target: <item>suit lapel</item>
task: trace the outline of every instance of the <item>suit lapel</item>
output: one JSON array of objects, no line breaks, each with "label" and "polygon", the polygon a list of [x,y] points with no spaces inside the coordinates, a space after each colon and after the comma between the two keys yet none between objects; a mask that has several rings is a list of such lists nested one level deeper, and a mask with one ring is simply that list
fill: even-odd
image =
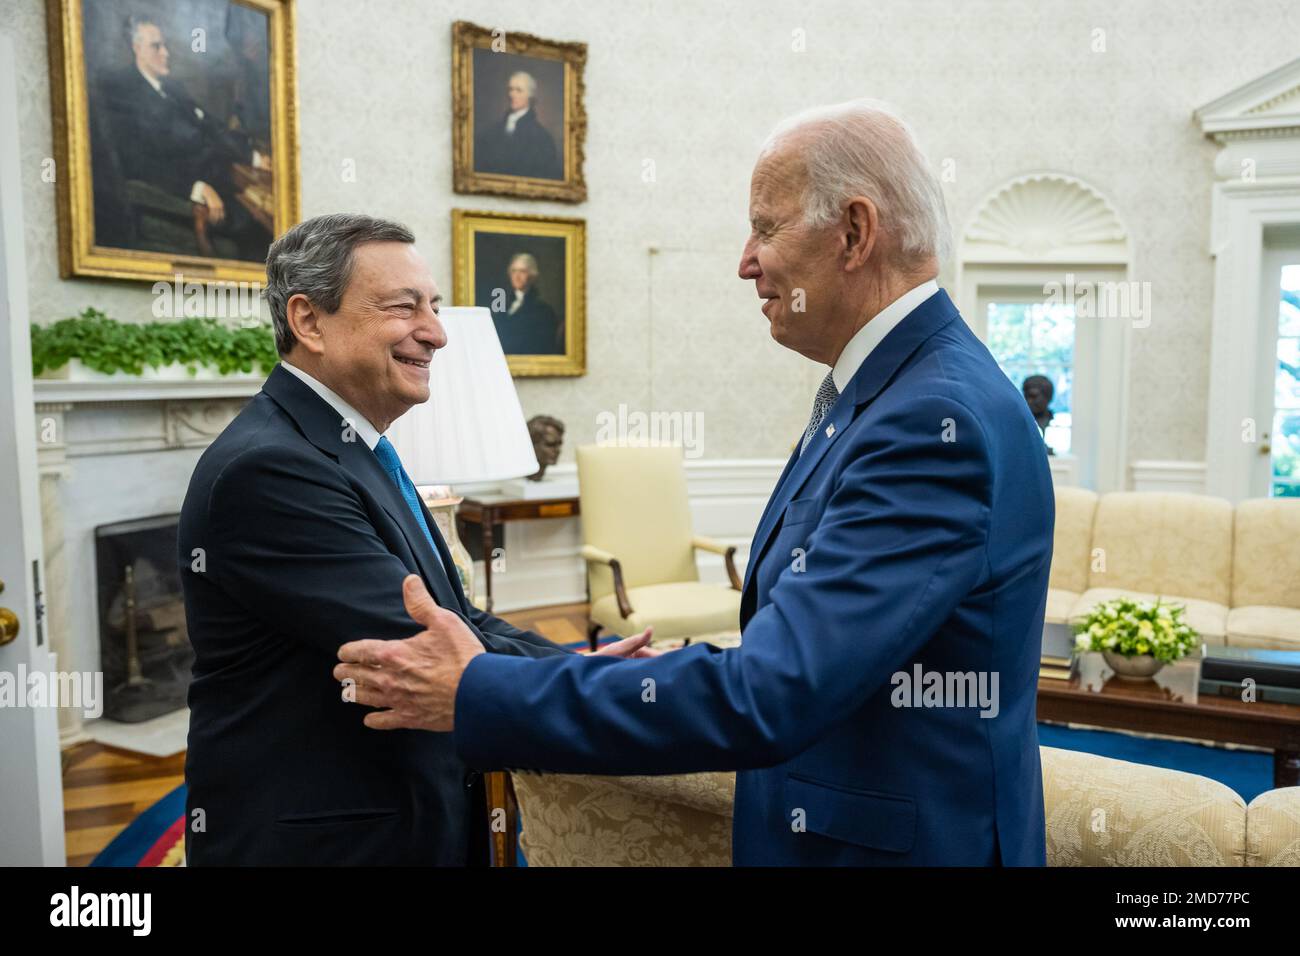
[{"label": "suit lapel", "polygon": [[757,598],[749,592],[755,584],[757,568],[778,528],[786,507],[808,480],[833,443],[852,425],[859,412],[886,387],[906,361],[922,343],[958,316],[958,311],[942,289],[914,309],[871,351],[835,404],[830,409],[802,455],[793,456],[769,502],[752,543],[742,598],[742,610]]},{"label": "suit lapel", "polygon": [[[293,418],[306,438],[323,452],[336,460],[366,487],[400,529],[434,598],[440,606],[463,612],[440,555],[430,544],[396,485],[384,470],[375,455],[338,414],[336,410],[291,373],[277,365],[262,389]],[[438,535],[436,524],[428,517],[431,534]]]}]

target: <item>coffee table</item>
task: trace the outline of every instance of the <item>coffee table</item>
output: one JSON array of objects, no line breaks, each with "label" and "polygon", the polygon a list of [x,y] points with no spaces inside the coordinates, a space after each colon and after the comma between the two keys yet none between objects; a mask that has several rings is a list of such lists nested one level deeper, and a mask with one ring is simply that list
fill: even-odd
[{"label": "coffee table", "polygon": [[1039,678],[1037,712],[1038,720],[1081,724],[1168,736],[1256,746],[1273,750],[1274,787],[1300,786],[1300,705],[1265,702],[1245,702],[1237,698],[1201,695],[1195,704],[1171,700],[1164,689],[1152,682],[1132,682],[1115,678],[1108,681],[1101,692],[1091,692],[1081,687],[1077,676],[1068,681]]}]

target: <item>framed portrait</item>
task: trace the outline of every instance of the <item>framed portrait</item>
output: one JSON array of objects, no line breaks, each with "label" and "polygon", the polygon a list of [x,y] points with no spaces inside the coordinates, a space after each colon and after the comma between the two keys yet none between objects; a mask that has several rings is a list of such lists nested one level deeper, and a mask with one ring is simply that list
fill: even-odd
[{"label": "framed portrait", "polygon": [[585,221],[579,219],[453,210],[453,303],[488,307],[513,376],[556,376],[585,374]]},{"label": "framed portrait", "polygon": [[299,220],[293,0],[46,0],[56,154],[61,275],[170,281],[178,272],[190,280],[263,282],[266,252],[271,240]]},{"label": "framed portrait", "polygon": [[502,32],[459,21],[453,23],[452,50],[453,76],[453,186],[458,193],[482,193],[577,202],[587,199],[583,167],[586,122],[583,79],[586,56],[585,43],[547,41],[528,34]]}]

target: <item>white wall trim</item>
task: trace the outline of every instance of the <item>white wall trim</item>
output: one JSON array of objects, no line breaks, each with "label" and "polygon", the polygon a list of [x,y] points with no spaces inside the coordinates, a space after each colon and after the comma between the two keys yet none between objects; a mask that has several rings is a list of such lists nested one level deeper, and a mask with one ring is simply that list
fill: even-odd
[{"label": "white wall trim", "polygon": [[1171,492],[1202,494],[1206,493],[1206,466],[1204,462],[1167,460],[1138,460],[1131,465],[1132,487],[1134,491]]}]

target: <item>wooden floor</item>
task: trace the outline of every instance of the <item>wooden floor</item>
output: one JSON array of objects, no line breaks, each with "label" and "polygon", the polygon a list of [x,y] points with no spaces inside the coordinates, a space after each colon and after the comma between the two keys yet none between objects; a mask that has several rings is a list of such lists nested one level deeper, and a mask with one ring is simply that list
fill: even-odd
[{"label": "wooden floor", "polygon": [[[184,753],[165,758],[154,758],[93,743],[84,743],[71,748],[63,753],[63,776],[67,859],[70,866],[85,866],[139,814],[183,782]],[[587,604],[583,603],[531,609],[501,615],[510,624],[535,631],[558,643],[568,644],[585,640]]]}]

